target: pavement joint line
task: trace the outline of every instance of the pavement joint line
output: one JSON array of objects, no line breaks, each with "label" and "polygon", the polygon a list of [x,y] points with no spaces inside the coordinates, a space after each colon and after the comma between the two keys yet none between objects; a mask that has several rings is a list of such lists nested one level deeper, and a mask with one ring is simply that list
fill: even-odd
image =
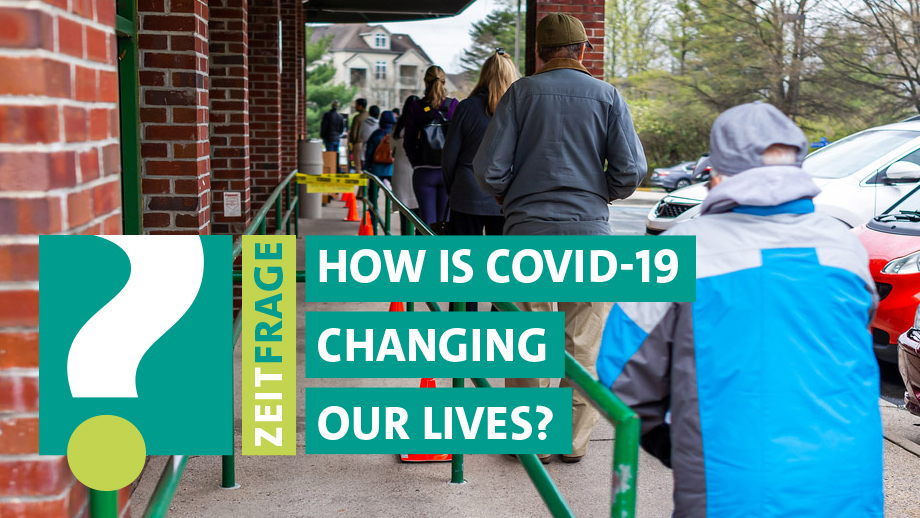
[{"label": "pavement joint line", "polygon": [[920,458],[920,444],[915,443],[905,438],[895,434],[885,434],[884,438],[893,444]]}]

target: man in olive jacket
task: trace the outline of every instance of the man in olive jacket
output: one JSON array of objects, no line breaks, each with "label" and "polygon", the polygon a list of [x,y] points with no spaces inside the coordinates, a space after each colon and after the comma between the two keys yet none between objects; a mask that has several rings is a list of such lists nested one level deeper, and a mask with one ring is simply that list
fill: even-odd
[{"label": "man in olive jacket", "polygon": [[[612,85],[593,78],[582,64],[586,45],[591,46],[581,21],[569,15],[552,13],[541,20],[536,31],[539,56],[546,63],[536,74],[513,83],[500,102],[473,162],[474,173],[480,186],[503,205],[505,235],[610,235],[608,202],[630,196],[647,173],[647,163],[626,103]],[[557,309],[565,313],[567,351],[593,374],[600,340],[610,302],[560,302]],[[598,414],[578,392],[573,392],[573,453],[561,455],[564,462],[578,462],[585,454]],[[547,387],[550,379],[506,379],[506,387]],[[546,302],[518,303],[528,311],[553,311],[553,303]],[[541,460],[548,461],[550,455],[541,455]],[[559,386],[570,386],[564,378]]]}]

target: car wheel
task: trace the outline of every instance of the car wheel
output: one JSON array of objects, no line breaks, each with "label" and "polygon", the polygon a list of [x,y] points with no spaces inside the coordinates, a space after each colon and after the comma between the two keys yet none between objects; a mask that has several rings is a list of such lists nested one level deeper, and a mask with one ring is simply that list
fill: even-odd
[{"label": "car wheel", "polygon": [[674,189],[675,190],[684,188],[690,185],[690,181],[686,179],[681,179],[676,182]]}]

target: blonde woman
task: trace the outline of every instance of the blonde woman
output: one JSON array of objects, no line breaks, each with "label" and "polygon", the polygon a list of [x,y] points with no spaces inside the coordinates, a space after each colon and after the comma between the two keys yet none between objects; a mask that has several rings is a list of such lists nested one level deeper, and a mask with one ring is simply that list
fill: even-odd
[{"label": "blonde woman", "polygon": [[512,83],[520,77],[513,61],[503,49],[499,49],[486,60],[480,72],[479,81],[468,98],[459,104],[450,125],[442,157],[442,167],[444,183],[448,194],[451,215],[448,227],[450,235],[501,235],[504,222],[500,207],[492,196],[481,190],[474,177],[472,163],[499,101]]},{"label": "blonde woman", "polygon": [[414,169],[413,176],[413,185],[419,205],[419,216],[428,226],[442,219],[447,205],[447,194],[444,186],[441,168],[441,151],[425,144],[431,140],[422,138],[421,132],[431,133],[435,126],[444,127],[452,118],[458,103],[456,99],[448,98],[446,92],[446,74],[439,66],[430,66],[424,75],[425,92],[423,98],[410,104],[405,111],[406,116],[404,149]]},{"label": "blonde woman", "polygon": [[[479,81],[468,98],[459,103],[450,125],[442,156],[443,181],[449,198],[450,214],[447,233],[455,235],[501,235],[504,224],[501,207],[492,196],[481,190],[474,177],[472,163],[500,99],[519,75],[512,59],[501,48],[486,60],[480,72]],[[466,305],[466,311],[477,311],[477,303],[471,302]]]}]

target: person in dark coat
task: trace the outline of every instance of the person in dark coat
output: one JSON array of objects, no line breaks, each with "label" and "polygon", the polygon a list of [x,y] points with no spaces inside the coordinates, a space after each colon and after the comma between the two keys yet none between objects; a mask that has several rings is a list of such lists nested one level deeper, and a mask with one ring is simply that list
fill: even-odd
[{"label": "person in dark coat", "polygon": [[500,48],[484,63],[479,80],[470,97],[459,103],[450,124],[442,156],[442,172],[451,212],[448,228],[451,235],[501,235],[504,222],[500,206],[491,195],[481,189],[474,176],[472,163],[500,99],[519,75],[513,60]]},{"label": "person in dark coat", "polygon": [[338,111],[340,104],[338,100],[332,101],[330,110],[324,113],[321,122],[320,137],[323,141],[325,147],[325,151],[333,151],[338,153],[341,138],[346,129],[347,124],[345,118]]}]

